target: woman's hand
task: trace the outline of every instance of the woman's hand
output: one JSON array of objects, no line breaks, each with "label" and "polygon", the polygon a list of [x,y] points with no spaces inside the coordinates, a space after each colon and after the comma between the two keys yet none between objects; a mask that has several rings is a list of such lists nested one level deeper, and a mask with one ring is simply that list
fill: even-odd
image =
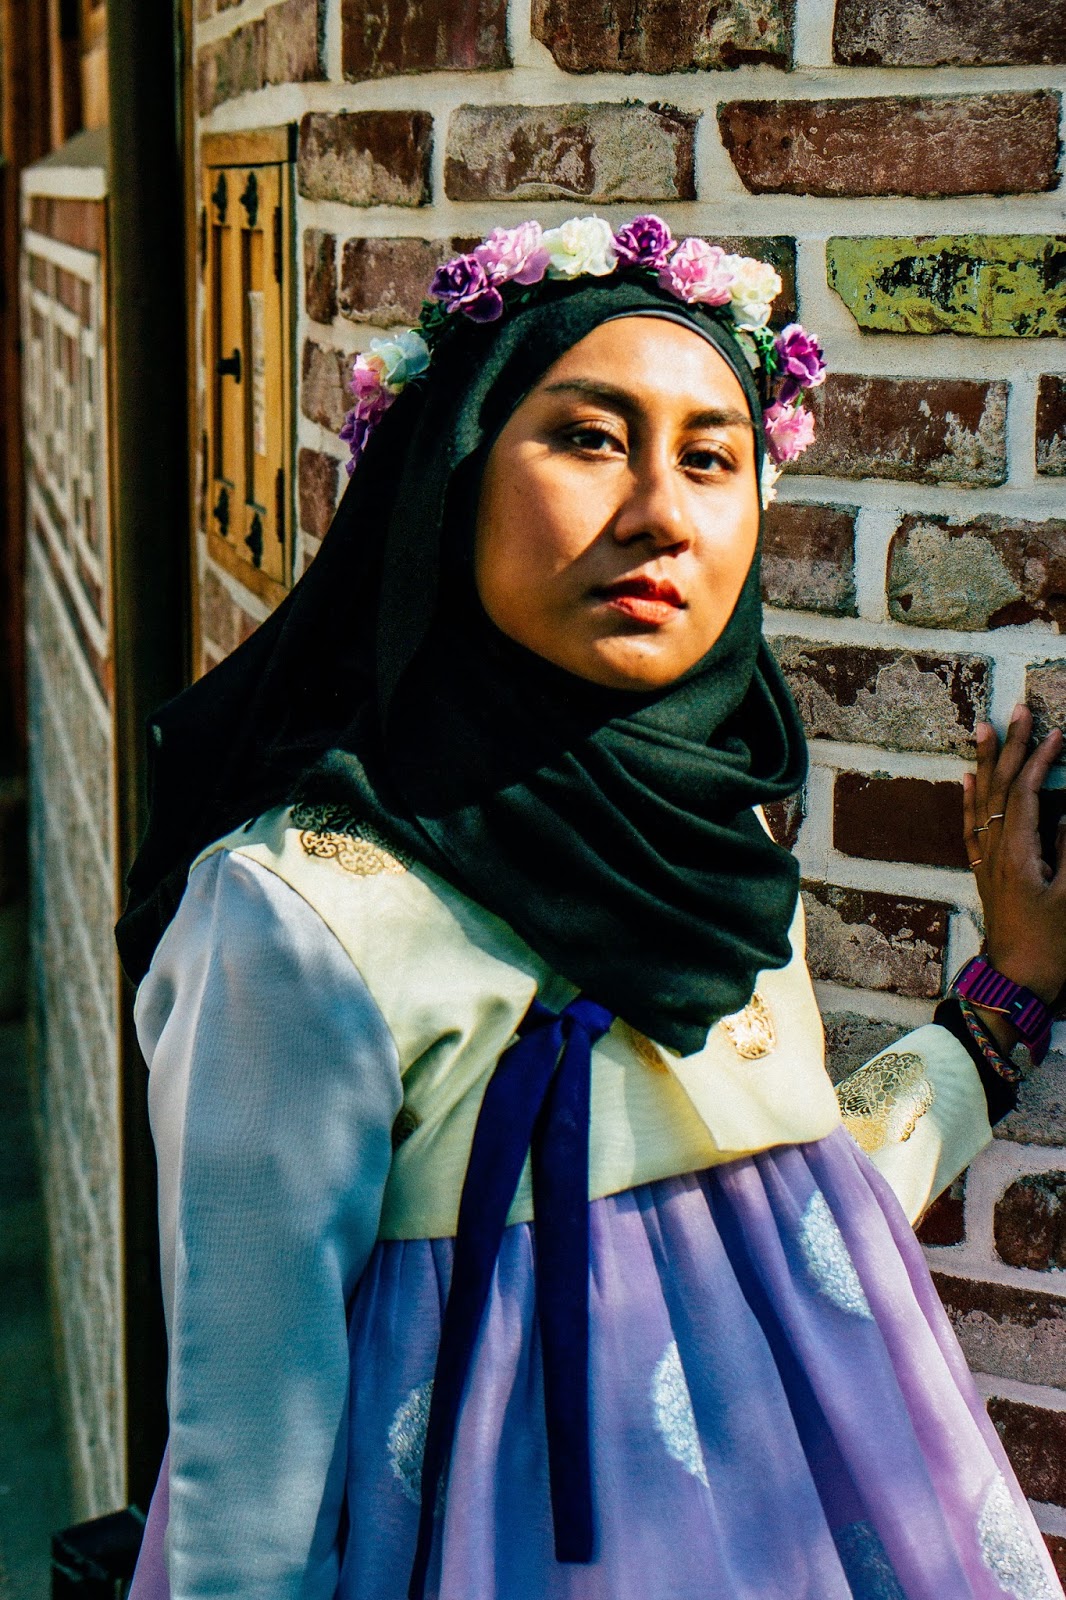
[{"label": "woman's hand", "polygon": [[[1002,750],[992,725],[982,722],[976,725],[977,769],[963,776],[964,841],[983,907],[986,935],[985,951],[991,964],[1006,977],[1032,990],[1050,1005],[1066,983],[1066,816],[1060,824],[1056,842],[1057,870],[1053,871],[1042,858],[1038,829],[1038,796],[1052,765],[1063,753],[1063,732],[1054,728],[1029,755],[1033,718],[1027,706],[1016,706]],[[1008,1052],[1019,1038],[1012,1024],[999,1014],[980,1007],[982,1019]]]}]

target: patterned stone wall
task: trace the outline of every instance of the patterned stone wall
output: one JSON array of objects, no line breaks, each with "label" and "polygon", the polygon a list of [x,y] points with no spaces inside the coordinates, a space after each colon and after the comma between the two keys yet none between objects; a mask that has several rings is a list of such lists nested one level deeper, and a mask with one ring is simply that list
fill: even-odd
[{"label": "patterned stone wall", "polygon": [[[989,714],[1002,730],[1015,701],[1027,695],[1045,725],[1066,719],[1066,501],[1066,372],[1060,135],[1066,17],[1046,0],[734,0],[711,8],[683,0],[386,0],[371,8],[360,0],[198,0],[194,64],[200,129],[213,132],[299,121],[296,502],[300,569],[319,546],[344,481],[338,442],[350,356],[384,327],[413,318],[431,269],[461,241],[534,214],[548,225],[594,209],[614,222],[653,208],[675,227],[774,256],[804,323],[822,334],[831,363],[817,444],[785,480],[766,535],[767,624],[806,717],[814,762],[806,794],[778,817],[805,871],[811,957],[838,1072],[929,1016],[957,964],[979,946],[978,900],[960,848],[961,775],[971,761],[973,721]],[[1066,1040],[1060,1027],[1055,1050],[986,1154],[923,1225],[941,1291],[1058,1561],[1066,1574],[1066,1301],[1060,1292],[1066,1198]],[[261,601],[200,553],[201,666],[220,658],[265,614]]]},{"label": "patterned stone wall", "polygon": [[76,1509],[81,1517],[112,1511],[125,1499],[118,1084],[118,983],[111,929],[116,915],[115,822],[110,538],[106,457],[106,320],[102,173],[81,170],[74,185],[96,198],[72,198],[53,170],[43,167],[25,173],[22,299],[27,459],[27,633],[31,906],[30,1009],[34,1107],[42,1155]]}]

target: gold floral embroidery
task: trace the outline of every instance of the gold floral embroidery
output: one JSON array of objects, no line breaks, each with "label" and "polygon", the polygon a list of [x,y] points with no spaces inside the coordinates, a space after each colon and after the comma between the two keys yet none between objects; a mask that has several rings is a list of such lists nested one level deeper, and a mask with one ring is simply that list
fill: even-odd
[{"label": "gold floral embroidery", "polygon": [[845,1126],[862,1149],[870,1155],[890,1144],[905,1142],[910,1138],[922,1116],[933,1106],[936,1091],[927,1076],[923,1059],[918,1054],[889,1052],[874,1059],[852,1073],[837,1086],[837,1095]]},{"label": "gold floral embroidery", "polygon": [[758,1059],[770,1053],[776,1045],[776,1032],[770,1011],[763,997],[756,991],[746,1006],[740,1011],[721,1018],[722,1025],[733,1046],[742,1059],[749,1060]]},{"label": "gold floral embroidery", "polygon": [[664,1072],[669,1070],[657,1046],[646,1036],[631,1025],[623,1021],[622,1028],[627,1040],[641,1064],[657,1072]]},{"label": "gold floral embroidery", "polygon": [[367,823],[358,821],[341,806],[316,806],[300,803],[292,808],[292,822],[300,831],[300,841],[305,853],[319,858],[334,859],[344,870],[357,875],[400,874],[408,870],[411,860]]}]

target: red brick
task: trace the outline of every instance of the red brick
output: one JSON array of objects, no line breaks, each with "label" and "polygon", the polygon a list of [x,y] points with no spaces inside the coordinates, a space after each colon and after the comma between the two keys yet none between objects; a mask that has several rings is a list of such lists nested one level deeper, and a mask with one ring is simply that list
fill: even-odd
[{"label": "red brick", "polygon": [[300,523],[303,530],[318,539],[323,539],[332,521],[337,501],[340,464],[336,458],[308,448],[301,448],[298,457],[298,491]]},{"label": "red brick", "polygon": [[827,1069],[834,1084],[838,1084],[841,1080],[893,1044],[900,1036],[902,1030],[897,1023],[877,1019],[852,1011],[822,1013],[825,1032]]},{"label": "red brick", "polygon": [[1039,1070],[1028,1075],[1019,1086],[1018,1108],[996,1124],[994,1131],[997,1138],[1039,1146],[1059,1148],[1063,1145],[1066,1126],[1066,1057],[1057,1051],[1051,1051],[1041,1064]]},{"label": "red brick", "polygon": [[331,324],[337,313],[336,240],[334,234],[318,229],[309,228],[304,231],[303,243],[304,255],[305,303],[308,315],[314,320],[324,324]]},{"label": "red brick", "polygon": [[1066,20],[1060,5],[1044,0],[986,0],[978,6],[969,0],[897,0],[837,0],[834,30],[834,59],[839,63],[863,66],[1012,65],[1066,63]]},{"label": "red brick", "polygon": [[1066,1412],[1047,1410],[1034,1405],[993,1395],[988,1402],[988,1412],[999,1433],[1024,1493],[1031,1499],[1047,1504],[1060,1505],[1066,1503]]},{"label": "red brick", "polygon": [[837,615],[855,615],[854,550],[855,507],[776,500],[765,515],[761,565],[763,599],[769,604]]},{"label": "red brick", "polygon": [[284,0],[265,11],[265,80],[270,84],[324,80],[328,76],[325,63],[325,24],[326,0]]},{"label": "red brick", "polygon": [[724,104],[717,113],[723,141],[745,186],[754,193],[783,193],[823,196],[899,195],[932,196],[956,194],[1041,192],[1057,186],[1059,97],[1049,92],[1017,92],[937,97],[834,98],[822,100],[744,100]]},{"label": "red brick", "polygon": [[1061,1583],[1066,1584],[1066,1538],[1043,1532],[1042,1536],[1048,1549],[1056,1573]]},{"label": "red brick", "polygon": [[346,241],[342,253],[339,302],[341,313],[352,321],[384,326],[417,321],[428,285],[437,267],[457,252],[457,241],[410,238],[357,238]]},{"label": "red brick", "polygon": [[1057,375],[1042,375],[1039,382],[1036,433],[1036,460],[1038,473],[1047,476],[1066,476],[1066,377]]},{"label": "red brick", "polygon": [[933,628],[982,629],[1039,621],[1066,624],[1066,521],[1029,522],[994,516],[959,521],[945,515],[913,515],[905,517],[891,542],[888,563],[889,612],[896,620]]},{"label": "red brick", "polygon": [[802,823],[806,814],[806,793],[802,789],[780,801],[768,803],[764,808],[764,813],[774,839],[780,845],[790,850],[795,846]]},{"label": "red brick", "polygon": [[306,114],[301,121],[298,163],[298,189],[305,198],[332,200],[359,206],[386,204],[417,206],[429,203],[431,197],[429,167],[433,129],[433,117],[425,111],[382,110],[374,111]]},{"label": "red brick", "polygon": [[351,373],[352,358],[342,352],[326,348],[308,339],[304,345],[302,364],[301,407],[304,415],[335,433],[339,432],[348,410],[353,403],[348,387]]},{"label": "red brick", "polygon": [[1066,1171],[1028,1173],[1011,1184],[996,1203],[994,1222],[995,1245],[1000,1258],[1008,1265],[1042,1271],[1066,1268]]},{"label": "red brick", "polygon": [[390,0],[368,7],[364,0],[342,0],[342,65],[345,79],[356,80],[399,74],[451,70],[504,69],[511,64],[506,34],[506,0]]},{"label": "red brick", "polygon": [[809,736],[921,751],[946,751],[973,757],[973,724],[986,714],[990,666],[984,658],[912,652],[900,649],[818,643],[791,636],[777,636],[770,639],[803,716]]},{"label": "red brick", "polygon": [[1028,669],[1026,680],[1026,700],[1034,716],[1034,733],[1037,738],[1043,738],[1054,726],[1066,730],[1066,658],[1043,663]]},{"label": "red brick", "polygon": [[608,0],[594,8],[584,0],[533,0],[532,29],[534,37],[547,46],[558,66],[570,72],[619,71],[657,74],[736,67],[748,63],[787,67],[791,64],[794,0],[733,0],[729,5],[709,7],[694,0]]},{"label": "red brick", "polygon": [[812,392],[809,402],[817,417],[816,441],[791,468],[793,472],[848,478],[876,478],[928,483],[945,482],[977,487],[1002,484],[1007,468],[1005,431],[1008,385],[1001,381],[986,382],[956,378],[918,379],[832,373],[824,386]]},{"label": "red brick", "polygon": [[460,106],[452,115],[448,131],[445,191],[452,200],[521,199],[555,199],[599,201],[695,199],[694,146],[698,115],[657,104],[647,105],[629,102],[585,105],[514,106]]},{"label": "red brick", "polygon": [[261,17],[238,28],[231,34],[198,50],[196,62],[197,102],[199,113],[204,116],[223,102],[262,88],[266,82],[266,24]]},{"label": "red brick", "polygon": [[804,885],[808,962],[813,978],[929,999],[940,994],[943,981],[943,962],[948,930],[948,906],[873,891],[844,888],[828,883],[809,882]]},{"label": "red brick", "polygon": [[859,772],[841,772],[835,780],[833,808],[833,845],[847,855],[863,858],[967,869],[968,861],[963,840],[962,785],[904,777],[871,777]]},{"label": "red brick", "polygon": [[201,634],[205,649],[213,646],[215,653],[223,657],[227,655],[239,645],[255,625],[233,598],[212,569],[208,567],[203,574],[200,590],[200,605],[199,618]]},{"label": "red brick", "polygon": [[1066,1301],[1060,1296],[934,1272],[934,1281],[972,1370],[1019,1381],[1066,1388]]},{"label": "red brick", "polygon": [[941,1193],[925,1213],[916,1229],[917,1237],[926,1247],[949,1247],[963,1242],[965,1237],[965,1172]]}]

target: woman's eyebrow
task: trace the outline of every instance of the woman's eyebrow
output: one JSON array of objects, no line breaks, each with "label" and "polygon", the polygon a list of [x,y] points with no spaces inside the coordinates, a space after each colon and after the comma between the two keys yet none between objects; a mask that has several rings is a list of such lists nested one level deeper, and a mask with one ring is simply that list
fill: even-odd
[{"label": "woman's eyebrow", "polygon": [[[640,403],[628,391],[604,381],[576,378],[545,385],[543,392],[550,394],[571,392],[610,405],[625,415],[633,415],[641,410]],[[728,426],[754,427],[748,412],[727,406],[703,408],[692,411],[685,417],[683,425],[687,427]]]}]

